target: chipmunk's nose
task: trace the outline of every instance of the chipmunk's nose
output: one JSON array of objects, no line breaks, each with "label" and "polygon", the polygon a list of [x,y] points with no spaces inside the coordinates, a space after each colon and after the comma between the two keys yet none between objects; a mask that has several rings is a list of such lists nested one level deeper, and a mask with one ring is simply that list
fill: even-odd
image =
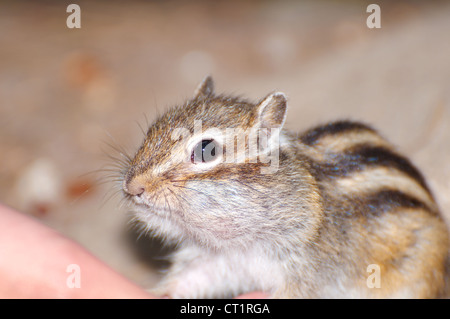
[{"label": "chipmunk's nose", "polygon": [[138,196],[142,195],[145,191],[145,185],[139,178],[135,177],[133,178],[125,178],[125,179],[123,183],[123,190],[128,194],[134,196]]}]

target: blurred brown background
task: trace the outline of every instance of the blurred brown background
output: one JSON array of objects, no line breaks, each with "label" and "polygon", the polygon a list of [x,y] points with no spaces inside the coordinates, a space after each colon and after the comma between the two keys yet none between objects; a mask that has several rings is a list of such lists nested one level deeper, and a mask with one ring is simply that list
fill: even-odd
[{"label": "blurred brown background", "polygon": [[[117,183],[97,184],[100,173],[88,174],[111,164],[102,151],[116,153],[105,144],[121,145],[132,155],[142,140],[141,129],[165,108],[191,96],[198,82],[208,73],[215,77],[217,91],[237,94],[257,99],[274,90],[284,91],[289,97],[290,106],[287,126],[294,130],[301,130],[332,119],[349,118],[371,123],[411,158],[427,177],[447,219],[450,215],[450,2],[440,1],[226,1],[76,1],[81,8],[81,29],[68,29],[66,7],[74,1],[0,1],[0,201],[34,216],[79,242],[104,261],[139,284],[150,287],[157,279],[152,267],[142,255],[147,244],[144,238],[137,240],[126,209],[121,209]],[[372,2],[381,6],[381,29],[368,29],[366,8]]]}]

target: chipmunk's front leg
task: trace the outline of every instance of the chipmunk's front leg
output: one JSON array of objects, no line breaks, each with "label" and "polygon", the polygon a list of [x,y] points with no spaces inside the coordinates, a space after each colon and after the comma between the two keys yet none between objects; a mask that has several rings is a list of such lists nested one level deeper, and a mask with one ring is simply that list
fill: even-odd
[{"label": "chipmunk's front leg", "polygon": [[206,254],[193,246],[188,248],[184,248],[177,253],[173,263],[167,274],[156,288],[152,292],[161,296],[167,296],[171,298],[200,298],[225,297],[224,294],[229,293],[230,286],[223,274],[226,261],[223,256],[212,254]]},{"label": "chipmunk's front leg", "polygon": [[180,271],[171,271],[159,284],[152,292],[157,295],[172,298],[205,298],[213,295],[215,286],[217,286],[217,282],[214,282],[213,277],[210,273],[210,270],[205,268],[202,264],[195,263],[184,269],[180,269]]}]

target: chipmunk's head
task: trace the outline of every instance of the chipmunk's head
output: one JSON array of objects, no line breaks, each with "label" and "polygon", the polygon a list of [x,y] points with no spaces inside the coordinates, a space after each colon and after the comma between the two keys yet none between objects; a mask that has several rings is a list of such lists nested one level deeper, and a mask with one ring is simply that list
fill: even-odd
[{"label": "chipmunk's head", "polygon": [[172,108],[155,121],[148,130],[145,140],[130,163],[123,180],[123,191],[135,206],[139,217],[152,228],[159,230],[162,234],[177,238],[188,237],[216,247],[227,241],[232,242],[241,237],[263,233],[262,229],[267,223],[266,217],[271,206],[268,202],[272,186],[270,182],[277,171],[280,132],[286,117],[286,96],[282,93],[273,93],[254,104],[238,98],[215,94],[211,77],[207,77],[198,87],[193,98],[182,105]]}]

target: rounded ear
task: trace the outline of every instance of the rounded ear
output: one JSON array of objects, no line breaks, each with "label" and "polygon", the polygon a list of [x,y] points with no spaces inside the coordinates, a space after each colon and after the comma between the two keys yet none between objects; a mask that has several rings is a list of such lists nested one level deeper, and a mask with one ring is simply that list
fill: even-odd
[{"label": "rounded ear", "polygon": [[259,127],[264,128],[276,128],[281,129],[283,126],[286,118],[287,110],[287,99],[285,94],[281,92],[277,92],[270,94],[261,101],[257,106],[258,110],[258,115]]},{"label": "rounded ear", "polygon": [[194,94],[194,99],[203,99],[213,95],[214,93],[214,83],[212,77],[208,75],[203,80],[198,86],[195,91]]}]

